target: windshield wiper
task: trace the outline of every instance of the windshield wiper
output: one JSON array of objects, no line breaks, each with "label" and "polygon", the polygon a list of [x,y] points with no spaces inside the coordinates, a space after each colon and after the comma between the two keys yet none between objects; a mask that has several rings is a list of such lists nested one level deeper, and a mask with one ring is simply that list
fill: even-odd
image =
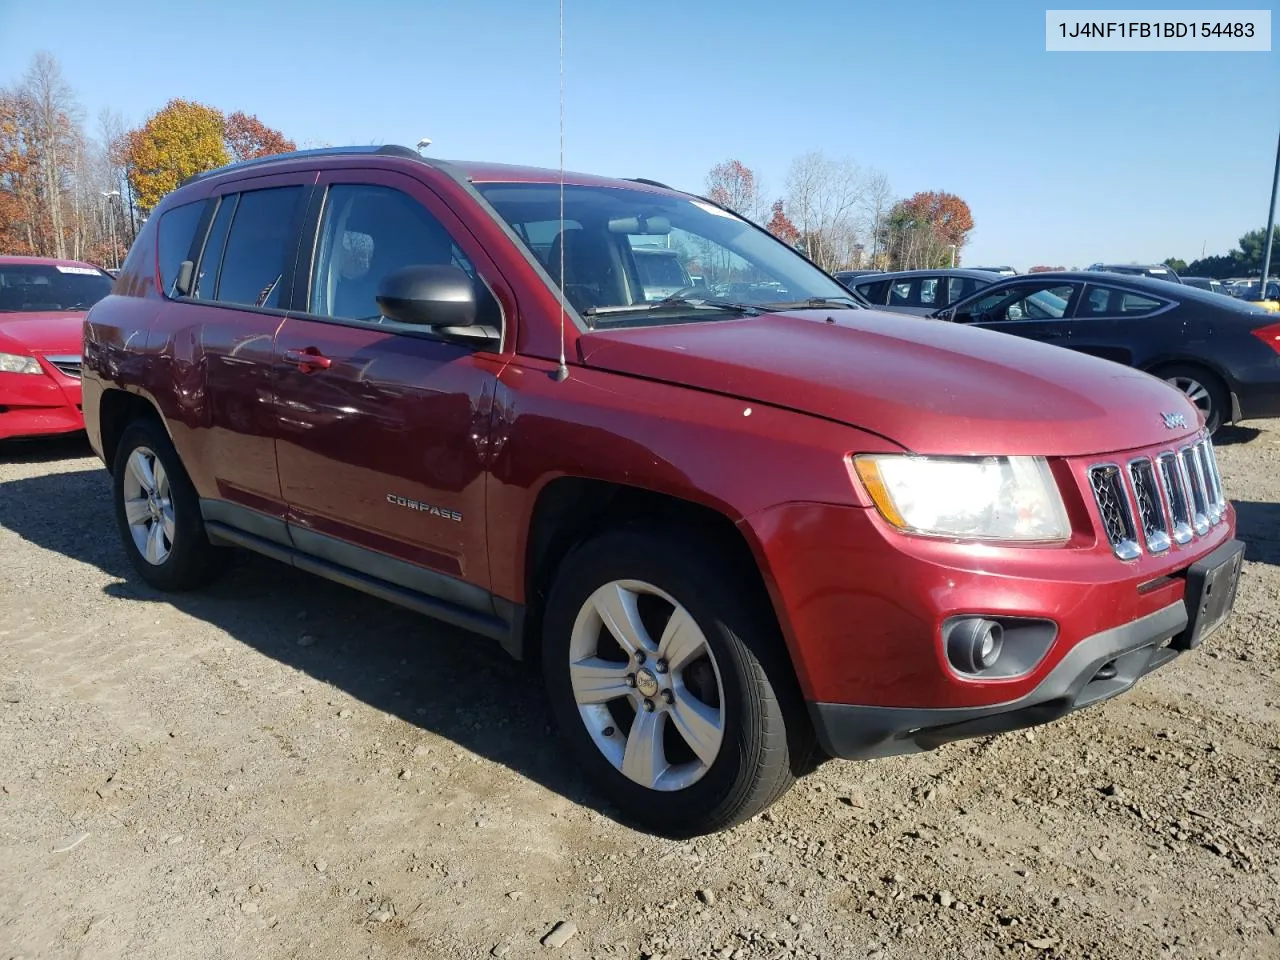
[{"label": "windshield wiper", "polygon": [[584,316],[591,317],[638,313],[649,313],[671,309],[684,309],[689,307],[706,308],[745,313],[752,316],[759,315],[762,311],[759,305],[752,305],[722,300],[673,296],[655,302],[626,305],[611,305],[590,307],[583,311]]},{"label": "windshield wiper", "polygon": [[853,297],[838,297],[834,298],[820,297],[811,297],[801,300],[772,302],[761,305],[771,310],[791,310],[820,309],[832,307],[848,308],[850,307],[857,308],[861,306]]}]

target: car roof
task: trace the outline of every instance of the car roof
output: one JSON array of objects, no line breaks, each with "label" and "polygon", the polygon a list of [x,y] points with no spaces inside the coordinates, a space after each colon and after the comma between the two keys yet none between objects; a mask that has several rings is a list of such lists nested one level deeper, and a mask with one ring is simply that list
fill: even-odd
[{"label": "car roof", "polygon": [[981,279],[991,279],[1000,277],[1000,275],[991,271],[962,268],[940,268],[936,269],[925,269],[879,273],[874,275],[874,281],[867,282],[878,282],[883,280],[904,279],[919,277],[932,277],[936,276]]},{"label": "car roof", "polygon": [[422,156],[410,148],[399,145],[334,147],[297,151],[233,163],[188,177],[179,184],[179,188],[196,183],[201,183],[251,170],[256,174],[278,166],[283,173],[291,169],[304,169],[318,165],[325,166],[355,157],[363,158],[371,167],[399,167],[410,163],[423,164],[472,183],[522,183],[559,184],[562,178],[567,185],[618,187],[676,194],[683,192],[649,179],[610,177],[557,169],[480,161],[446,160],[431,156]]},{"label": "car roof", "polygon": [[47,257],[8,255],[0,255],[0,266],[31,265],[79,267],[101,271],[102,268],[94,264],[78,260]]},{"label": "car roof", "polygon": [[1100,271],[1055,271],[1001,278],[998,286],[1003,287],[1045,280],[1061,280],[1102,285],[1146,293],[1162,299],[1183,302],[1193,302],[1203,306],[1230,310],[1234,302],[1229,298],[1192,285],[1172,283],[1166,280],[1139,275],[1111,273],[1099,277]]}]

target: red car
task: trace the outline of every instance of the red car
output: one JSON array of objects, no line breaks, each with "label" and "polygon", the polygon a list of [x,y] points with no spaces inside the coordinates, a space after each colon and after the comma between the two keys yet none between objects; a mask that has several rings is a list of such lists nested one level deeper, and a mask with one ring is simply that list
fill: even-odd
[{"label": "red car", "polygon": [[114,280],[102,270],[83,262],[42,258],[0,256],[0,440],[67,433],[82,430],[80,374],[83,318],[88,309],[109,293]]},{"label": "red car", "polygon": [[[772,236],[712,202],[652,183],[493,165],[448,163],[396,147],[308,152],[231,166],[189,180],[160,204],[132,249],[113,293],[91,310],[85,326],[85,414],[90,441],[113,474],[116,518],[130,560],[151,585],[177,591],[207,582],[236,544],[498,640],[513,656],[538,660],[571,757],[625,816],[661,833],[686,834],[724,828],[765,808],[818,759],[886,756],[1046,722],[1125,691],[1141,677],[1201,643],[1231,612],[1242,552],[1211,444],[1195,407],[1168,383],[1124,366],[1000,333],[861,309],[838,283]],[[707,284],[648,300],[634,249],[668,249]]]}]

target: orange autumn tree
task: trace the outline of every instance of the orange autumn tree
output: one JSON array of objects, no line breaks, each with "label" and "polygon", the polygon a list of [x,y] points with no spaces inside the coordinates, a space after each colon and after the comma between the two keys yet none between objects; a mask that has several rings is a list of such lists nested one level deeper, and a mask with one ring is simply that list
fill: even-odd
[{"label": "orange autumn tree", "polygon": [[786,215],[783,201],[779,199],[772,204],[772,215],[766,226],[767,230],[777,238],[789,246],[794,247],[798,244],[801,236],[799,230],[791,220]]},{"label": "orange autumn tree", "polygon": [[243,161],[297,150],[295,142],[284,137],[281,132],[265,125],[256,116],[238,111],[226,116],[224,128],[224,140],[232,161]]},{"label": "orange autumn tree", "polygon": [[141,127],[127,134],[125,154],[129,178],[137,205],[142,211],[149,211],[185,178],[225,164],[230,160],[223,138],[224,118],[218,109],[190,101],[174,98]]},{"label": "orange autumn tree", "polygon": [[148,211],[185,178],[236,161],[272,155],[297,149],[295,144],[278,131],[265,125],[255,116],[238,111],[226,116],[215,107],[175,98],[150,118],[142,127],[127,134],[124,153],[130,181],[139,210]]}]

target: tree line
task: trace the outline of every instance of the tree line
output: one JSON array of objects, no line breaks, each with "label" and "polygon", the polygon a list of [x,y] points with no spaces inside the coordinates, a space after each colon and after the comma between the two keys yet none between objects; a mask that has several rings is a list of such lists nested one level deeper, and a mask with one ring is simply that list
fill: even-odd
[{"label": "tree line", "polygon": [[960,264],[960,254],[974,226],[971,210],[962,198],[944,191],[922,191],[905,198],[895,197],[887,175],[879,169],[862,167],[852,160],[828,157],[821,151],[811,151],[792,160],[782,196],[770,196],[751,167],[734,158],[715,165],[706,176],[706,196],[758,224],[829,272],[854,268],[903,269],[934,268]]},{"label": "tree line", "polygon": [[[1261,273],[1265,244],[1265,227],[1247,232],[1239,238],[1237,247],[1225,254],[1208,256],[1188,262],[1176,257],[1167,258],[1164,263],[1180,275],[1199,276],[1220,280],[1237,277],[1256,277]],[[1273,274],[1280,266],[1280,225],[1273,230],[1273,251],[1271,267]]]},{"label": "tree line", "polygon": [[180,99],[171,100],[136,128],[128,129],[118,112],[103,110],[92,133],[87,126],[83,110],[54,56],[39,52],[19,81],[0,90],[0,253],[78,259],[106,266],[119,265],[150,210],[185,177],[231,162],[297,149],[293,142],[252,115],[239,111],[226,114],[214,107]]}]

